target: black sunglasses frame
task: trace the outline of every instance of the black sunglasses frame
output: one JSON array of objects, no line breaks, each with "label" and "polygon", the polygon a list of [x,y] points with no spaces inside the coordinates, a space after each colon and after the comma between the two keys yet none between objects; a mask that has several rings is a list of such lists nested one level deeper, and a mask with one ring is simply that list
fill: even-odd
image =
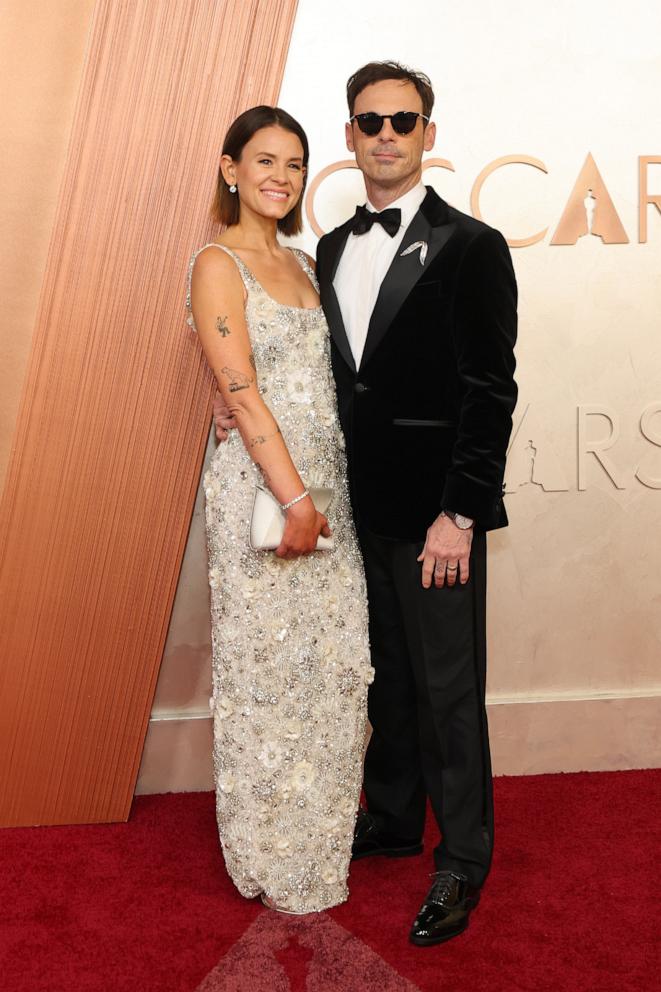
[{"label": "black sunglasses frame", "polygon": [[[369,112],[353,115],[350,119],[350,123],[356,122],[362,133],[368,136],[376,136],[381,132],[385,120],[390,119],[393,130],[400,135],[407,135],[413,132],[417,123],[417,119],[421,118],[428,123],[430,119],[427,115],[410,111],[400,111],[393,114],[378,114],[374,112]],[[408,128],[402,129],[396,123],[397,117],[401,122],[402,118],[406,118],[407,125],[413,117],[415,122]],[[375,131],[370,129],[369,122],[376,124],[378,121],[378,127]],[[364,125],[368,125],[367,131]]]}]

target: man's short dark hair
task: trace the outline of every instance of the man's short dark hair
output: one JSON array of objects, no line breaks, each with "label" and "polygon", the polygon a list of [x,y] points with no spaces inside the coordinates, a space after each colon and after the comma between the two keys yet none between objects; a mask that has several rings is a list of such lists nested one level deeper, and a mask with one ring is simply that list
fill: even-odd
[{"label": "man's short dark hair", "polygon": [[434,103],[434,95],[431,81],[425,74],[411,69],[395,61],[385,61],[381,62],[371,62],[358,69],[349,79],[347,83],[347,99],[350,116],[353,115],[356,98],[367,86],[384,80],[393,79],[412,83],[421,97],[423,114],[430,118]]}]

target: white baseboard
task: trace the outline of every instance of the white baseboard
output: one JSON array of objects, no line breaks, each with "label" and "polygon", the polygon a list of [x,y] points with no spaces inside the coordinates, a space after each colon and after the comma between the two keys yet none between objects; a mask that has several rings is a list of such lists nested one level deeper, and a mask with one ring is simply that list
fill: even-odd
[{"label": "white baseboard", "polygon": [[[614,692],[556,693],[508,696],[491,695],[487,701],[494,775],[520,775],[555,772],[620,770],[661,766],[661,688]],[[151,717],[135,794],[212,790],[213,786],[211,753],[212,725],[208,710],[154,712]]]}]

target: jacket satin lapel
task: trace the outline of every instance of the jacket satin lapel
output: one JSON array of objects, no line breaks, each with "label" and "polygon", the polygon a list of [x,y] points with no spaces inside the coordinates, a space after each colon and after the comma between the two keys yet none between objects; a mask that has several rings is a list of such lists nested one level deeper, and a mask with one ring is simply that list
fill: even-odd
[{"label": "jacket satin lapel", "polygon": [[328,255],[327,261],[323,268],[320,284],[320,299],[329,328],[331,336],[347,365],[355,372],[356,368],[354,359],[346,332],[338,299],[333,284],[333,280],[350,231],[350,222],[338,228],[328,236],[330,242],[326,250]]},{"label": "jacket satin lapel", "polygon": [[[444,223],[436,227],[425,217],[424,204],[415,216],[405,233],[397,253],[382,283],[370,321],[367,337],[361,361],[361,368],[364,366],[381,342],[394,318],[404,301],[415,285],[424,275],[430,265],[454,232],[455,227],[454,223]],[[416,241],[424,241],[429,245],[424,265],[420,265],[420,253],[418,249],[402,257],[401,252]],[[434,194],[435,201],[442,203]]]}]

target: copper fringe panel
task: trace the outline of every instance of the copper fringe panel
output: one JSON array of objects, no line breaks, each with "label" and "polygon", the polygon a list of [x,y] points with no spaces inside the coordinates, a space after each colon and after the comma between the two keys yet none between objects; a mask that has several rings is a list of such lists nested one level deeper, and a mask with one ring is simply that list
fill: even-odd
[{"label": "copper fringe panel", "polygon": [[247,106],[277,100],[296,10],[296,0],[97,0],[31,352],[0,516],[0,824],[13,825],[95,822],[127,819],[209,427],[212,381],[183,314],[188,255],[211,235],[208,217],[222,137],[230,121]]}]

